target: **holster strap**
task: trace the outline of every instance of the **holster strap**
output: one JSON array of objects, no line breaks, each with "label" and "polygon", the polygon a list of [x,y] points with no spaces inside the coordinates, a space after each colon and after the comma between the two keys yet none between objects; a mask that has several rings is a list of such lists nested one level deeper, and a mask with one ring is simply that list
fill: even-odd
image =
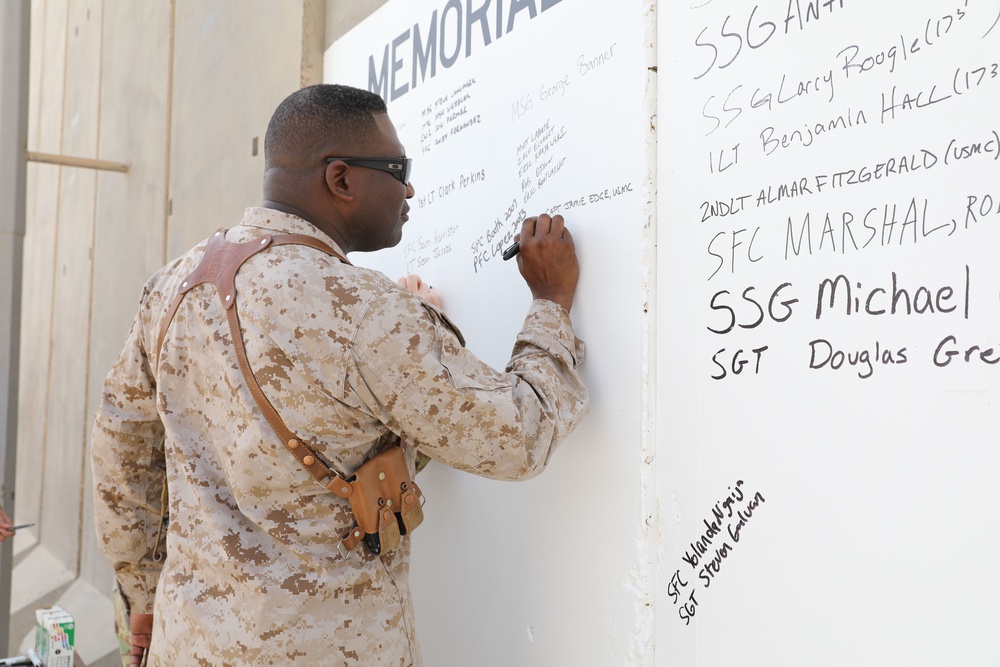
[{"label": "holster strap", "polygon": [[346,559],[350,553],[361,541],[364,537],[365,533],[357,523],[353,528],[344,535],[341,541],[338,545],[338,551],[342,557]]},{"label": "holster strap", "polygon": [[207,282],[214,285],[225,310],[239,366],[252,396],[270,425],[288,449],[317,481],[340,498],[349,498],[353,491],[352,485],[327,466],[314,450],[288,428],[263,392],[250,367],[235,305],[236,299],[235,276],[241,266],[252,256],[272,245],[298,244],[312,247],[349,264],[348,260],[320,240],[306,235],[296,234],[273,236],[267,235],[249,242],[236,244],[225,241],[226,229],[220,229],[209,240],[203,257],[197,268],[183,281],[180,289],[171,304],[161,327],[156,346],[156,360],[158,365],[166,332],[184,296],[194,287]]}]

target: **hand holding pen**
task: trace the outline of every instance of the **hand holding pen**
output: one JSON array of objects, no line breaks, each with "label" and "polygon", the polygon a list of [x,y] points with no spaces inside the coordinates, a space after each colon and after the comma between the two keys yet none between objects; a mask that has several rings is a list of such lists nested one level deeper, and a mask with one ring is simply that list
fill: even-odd
[{"label": "hand holding pen", "polygon": [[153,627],[153,614],[145,614],[131,613],[129,617],[131,646],[129,667],[145,667],[151,642]]},{"label": "hand holding pen", "polygon": [[30,527],[34,525],[33,523],[29,523],[14,525],[9,517],[1,507],[0,510],[0,542],[2,542],[8,538],[13,536],[18,529]]},{"label": "hand holding pen", "polygon": [[560,214],[553,217],[543,214],[536,217],[529,217],[523,221],[521,230],[515,238],[517,242],[504,252],[504,260],[517,255],[518,267],[530,290],[534,299],[546,299],[562,305],[568,312],[571,308],[579,275],[579,267],[573,239]]}]

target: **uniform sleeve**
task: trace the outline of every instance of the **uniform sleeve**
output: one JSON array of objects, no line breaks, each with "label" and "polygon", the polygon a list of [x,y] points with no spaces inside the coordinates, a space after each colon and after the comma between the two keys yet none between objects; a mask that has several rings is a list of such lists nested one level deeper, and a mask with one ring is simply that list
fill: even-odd
[{"label": "uniform sleeve", "polygon": [[101,406],[94,425],[92,464],[95,487],[95,518],[100,547],[113,565],[117,579],[134,613],[152,613],[156,584],[163,564],[163,554],[156,551],[162,524],[162,509],[165,469],[163,446],[163,428],[156,409],[155,387],[147,355],[141,318],[137,316],[123,348],[105,380]]},{"label": "uniform sleeve", "polygon": [[354,345],[357,378],[348,378],[371,410],[391,429],[427,455],[447,465],[490,478],[513,480],[534,477],[545,467],[553,451],[569,434],[587,412],[588,394],[577,368],[583,357],[583,346],[574,336],[569,316],[561,306],[546,300],[533,301],[504,373],[494,370],[466,349],[456,332],[443,315],[414,296],[391,291],[378,300],[364,318]]}]

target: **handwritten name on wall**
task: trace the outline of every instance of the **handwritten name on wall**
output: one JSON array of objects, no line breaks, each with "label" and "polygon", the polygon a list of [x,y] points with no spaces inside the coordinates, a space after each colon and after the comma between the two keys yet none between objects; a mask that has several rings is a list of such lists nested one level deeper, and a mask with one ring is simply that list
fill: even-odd
[{"label": "handwritten name on wall", "polygon": [[[454,196],[476,190],[483,195],[476,204],[502,199],[501,207],[493,211],[477,208],[473,218],[441,224],[406,241],[403,249],[408,272],[422,270],[435,261],[458,250],[467,254],[474,275],[501,263],[502,252],[513,243],[526,216],[541,214],[572,216],[598,209],[622,197],[637,197],[639,188],[629,176],[603,175],[597,185],[580,185],[579,172],[593,159],[588,154],[588,134],[571,130],[565,116],[572,112],[579,123],[578,106],[587,104],[588,95],[602,94],[598,75],[611,76],[620,62],[621,50],[614,40],[596,47],[587,47],[567,58],[565,68],[555,74],[534,76],[523,72],[501,118],[489,114],[496,94],[495,82],[482,82],[479,76],[471,76],[446,90],[420,94],[419,143],[407,151],[434,159],[442,150],[461,151],[459,159],[444,161],[458,173],[431,170],[428,181],[419,181],[414,200],[423,220],[432,220],[435,207],[451,203]],[[582,118],[591,132],[604,125],[600,120]],[[512,143],[494,141],[511,133],[517,140]],[[456,237],[456,225],[462,228]]]},{"label": "handwritten name on wall", "polygon": [[[1000,231],[1000,189],[993,184],[1000,173],[1000,127],[984,109],[994,108],[1000,94],[1000,56],[993,55],[1000,44],[1000,10],[995,3],[961,0],[916,9],[846,0],[773,0],[744,5],[718,0],[691,0],[686,44],[686,118],[695,136],[689,155],[701,190],[685,200],[686,215],[699,226],[704,286],[702,323],[713,341],[702,361],[703,376],[719,382],[750,381],[795,369],[817,378],[848,375],[862,382],[914,366],[937,372],[1000,372],[1000,336],[987,324],[1000,314],[1000,284],[992,261],[976,247]],[[931,253],[941,258],[930,272],[924,259]]]},{"label": "handwritten name on wall", "polygon": [[737,480],[728,490],[728,494],[713,505],[708,516],[702,521],[700,534],[690,543],[681,558],[682,564],[673,571],[667,587],[667,592],[679,618],[689,625],[706,597],[702,595],[703,589],[709,589],[717,578],[724,574],[725,566],[734,555],[744,536],[749,523],[760,510],[766,499],[760,491],[752,492],[744,488],[744,480]]}]

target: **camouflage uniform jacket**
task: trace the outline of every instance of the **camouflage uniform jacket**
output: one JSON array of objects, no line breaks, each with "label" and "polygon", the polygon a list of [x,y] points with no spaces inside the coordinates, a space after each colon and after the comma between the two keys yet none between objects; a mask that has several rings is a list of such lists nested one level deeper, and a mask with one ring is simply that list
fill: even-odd
[{"label": "camouflage uniform jacket", "polygon": [[[153,349],[171,299],[203,256],[204,242],[159,271],[145,286],[139,310],[123,348],[106,379],[93,437],[96,520],[100,541],[134,613],[155,613],[150,665],[421,665],[408,582],[409,539],[389,555],[373,556],[360,545],[344,560],[335,549],[339,538],[353,523],[348,504],[319,485],[287,450],[256,407],[239,369],[226,318],[215,288],[206,284],[191,290],[180,305],[159,352]],[[305,245],[272,246],[248,260],[236,276],[237,306],[249,360],[261,387],[290,429],[310,442],[340,475],[349,475],[369,455],[403,437],[411,473],[416,449],[449,466],[496,479],[522,479],[541,472],[554,449],[587,411],[587,392],[576,369],[583,355],[565,310],[548,300],[532,303],[505,372],[495,372],[466,350],[458,333],[441,312],[378,272],[345,264]],[[226,239],[241,243],[267,234],[306,233],[336,248],[333,240],[302,219],[270,209],[251,207]],[[156,549],[163,475],[170,489],[166,557]]]}]

